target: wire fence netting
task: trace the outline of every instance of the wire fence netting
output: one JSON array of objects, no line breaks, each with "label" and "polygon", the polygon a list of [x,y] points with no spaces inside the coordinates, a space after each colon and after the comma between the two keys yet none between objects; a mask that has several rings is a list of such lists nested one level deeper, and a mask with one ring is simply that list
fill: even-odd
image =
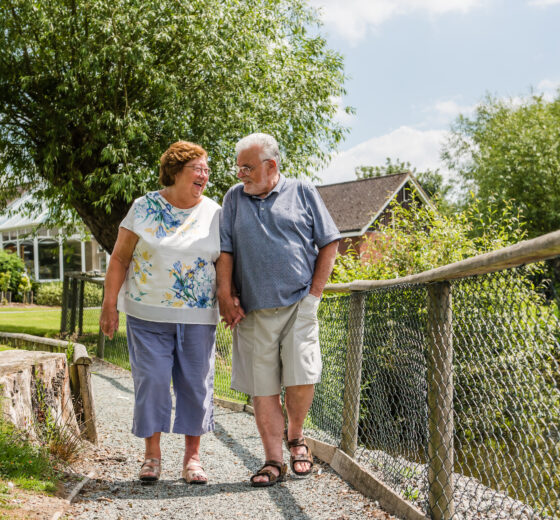
[{"label": "wire fence netting", "polygon": [[[433,518],[460,519],[560,519],[560,326],[558,306],[540,264],[531,265],[454,281],[414,285],[400,285],[349,294],[326,294],[318,310],[323,371],[305,427],[307,435],[340,448],[395,492]],[[229,389],[231,370],[231,332],[220,325],[217,331],[215,394],[219,397],[246,402],[247,396]],[[118,334],[104,342],[104,358],[128,369],[128,353],[123,316]],[[83,307],[83,334],[98,328],[99,306]],[[67,323],[71,323],[71,305],[67,305]]]}]

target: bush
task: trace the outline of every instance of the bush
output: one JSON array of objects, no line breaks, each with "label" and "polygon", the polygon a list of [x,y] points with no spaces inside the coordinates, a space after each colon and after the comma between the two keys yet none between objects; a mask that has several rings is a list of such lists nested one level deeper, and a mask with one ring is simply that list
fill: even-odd
[{"label": "bush", "polygon": [[56,306],[62,306],[62,294],[63,286],[62,282],[46,282],[48,283],[43,283],[38,286],[35,296],[35,303],[39,305]]},{"label": "bush", "polygon": [[[63,282],[48,282],[46,283],[40,284],[36,292],[35,301],[38,305],[57,306],[62,306]],[[100,286],[86,282],[84,288],[84,307],[100,306],[102,302],[103,288]]]},{"label": "bush", "polygon": [[7,290],[11,291],[13,300],[21,299],[21,295],[18,294],[18,288],[22,280],[22,276],[25,272],[25,265],[22,259],[15,254],[0,249],[0,273],[7,275],[9,274],[9,281],[7,281]]}]

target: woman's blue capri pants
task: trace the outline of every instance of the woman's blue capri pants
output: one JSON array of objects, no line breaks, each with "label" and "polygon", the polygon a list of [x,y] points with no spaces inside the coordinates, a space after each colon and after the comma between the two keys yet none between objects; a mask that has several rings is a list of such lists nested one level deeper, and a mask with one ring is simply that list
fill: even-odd
[{"label": "woman's blue capri pants", "polygon": [[144,320],[127,315],[127,334],[130,362],[135,394],[134,415],[132,433],[138,437],[147,438],[158,432],[170,432],[172,404],[170,385],[172,380],[176,402],[173,432],[191,436],[199,436],[214,429],[213,406],[213,390],[216,325],[163,323]]}]

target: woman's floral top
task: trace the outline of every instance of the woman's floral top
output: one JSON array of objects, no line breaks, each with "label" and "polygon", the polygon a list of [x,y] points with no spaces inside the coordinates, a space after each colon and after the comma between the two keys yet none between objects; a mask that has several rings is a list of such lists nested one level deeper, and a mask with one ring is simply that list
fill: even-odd
[{"label": "woman's floral top", "polygon": [[179,323],[217,324],[219,320],[216,298],[216,280],[214,264],[220,253],[219,224],[220,205],[205,197],[195,208],[181,209],[173,206],[156,190],[136,199],[120,226],[132,231],[139,237],[125,281],[119,295],[118,309],[137,318],[153,321]]}]

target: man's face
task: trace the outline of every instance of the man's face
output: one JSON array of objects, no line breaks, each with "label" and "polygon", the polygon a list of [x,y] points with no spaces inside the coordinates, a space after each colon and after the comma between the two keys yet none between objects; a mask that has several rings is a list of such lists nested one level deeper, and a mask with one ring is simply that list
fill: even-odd
[{"label": "man's face", "polygon": [[261,197],[265,197],[274,187],[277,181],[276,174],[275,161],[272,159],[261,160],[261,147],[256,145],[241,151],[237,157],[238,177],[244,185],[244,192],[248,194]]}]

